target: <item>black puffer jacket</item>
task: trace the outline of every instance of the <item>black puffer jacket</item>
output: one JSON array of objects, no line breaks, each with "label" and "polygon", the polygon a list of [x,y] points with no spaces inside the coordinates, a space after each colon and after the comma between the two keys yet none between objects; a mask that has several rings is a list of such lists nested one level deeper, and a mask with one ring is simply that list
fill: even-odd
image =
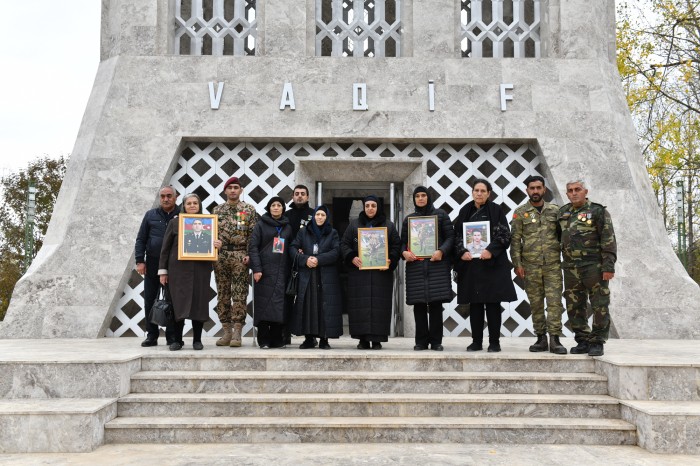
[{"label": "black puffer jacket", "polygon": [[[290,267],[290,259],[289,250],[293,239],[291,227],[286,216],[276,220],[267,213],[258,220],[251,235],[248,252],[251,270],[255,273],[262,272],[262,278],[254,286],[254,322],[256,326],[261,322],[285,323],[285,289]],[[284,239],[284,253],[273,253],[273,246],[274,238],[279,237]]]},{"label": "black puffer jacket", "polygon": [[410,305],[422,303],[440,302],[445,303],[451,301],[453,297],[451,277],[453,246],[454,248],[454,232],[452,224],[447,213],[440,209],[436,209],[432,204],[432,200],[428,196],[428,203],[425,207],[419,208],[415,205],[415,193],[420,191],[427,192],[424,187],[418,187],[414,192],[413,197],[416,210],[405,218],[402,225],[401,236],[402,252],[408,250],[408,221],[410,217],[425,216],[437,216],[438,249],[444,254],[441,261],[431,262],[429,258],[406,263],[406,304]]}]

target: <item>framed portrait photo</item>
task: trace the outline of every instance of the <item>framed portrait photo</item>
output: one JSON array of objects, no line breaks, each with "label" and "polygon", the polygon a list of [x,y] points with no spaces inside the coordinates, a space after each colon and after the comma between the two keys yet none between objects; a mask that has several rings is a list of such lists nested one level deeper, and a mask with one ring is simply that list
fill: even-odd
[{"label": "framed portrait photo", "polygon": [[361,270],[384,269],[389,268],[387,242],[388,244],[388,231],[386,227],[378,227],[376,228],[358,228],[358,256],[362,262]]},{"label": "framed portrait photo", "polygon": [[463,245],[471,254],[475,258],[480,258],[482,253],[490,243],[490,223],[487,221],[479,221],[477,222],[463,222],[462,229]]},{"label": "framed portrait photo", "polygon": [[419,216],[408,218],[408,248],[417,258],[430,258],[434,252],[438,249],[437,220],[437,216]]},{"label": "framed portrait photo", "polygon": [[179,260],[194,260],[213,261],[217,260],[218,255],[218,251],[214,246],[214,242],[217,238],[218,230],[218,216],[213,214],[184,214],[179,214],[178,257]]}]

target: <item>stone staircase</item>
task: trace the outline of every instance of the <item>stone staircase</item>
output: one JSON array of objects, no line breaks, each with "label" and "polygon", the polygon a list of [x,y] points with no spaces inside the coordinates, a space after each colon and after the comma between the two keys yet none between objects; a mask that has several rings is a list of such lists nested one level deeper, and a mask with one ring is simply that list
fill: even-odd
[{"label": "stone staircase", "polygon": [[389,442],[422,443],[598,444],[628,445],[637,443],[636,426],[620,419],[622,411],[618,400],[608,395],[607,378],[594,373],[594,360],[585,356],[538,354],[499,354],[454,352],[370,351],[335,351],[284,349],[252,352],[212,351],[143,355],[142,370],[131,377],[131,391],[118,400],[117,417],[105,424],[105,444],[158,443],[253,443],[286,442],[380,443]]}]

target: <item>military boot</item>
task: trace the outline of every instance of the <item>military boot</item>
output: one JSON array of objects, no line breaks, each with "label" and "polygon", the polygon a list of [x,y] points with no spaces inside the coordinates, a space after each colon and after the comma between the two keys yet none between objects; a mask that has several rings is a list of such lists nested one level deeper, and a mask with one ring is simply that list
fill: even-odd
[{"label": "military boot", "polygon": [[229,346],[231,339],[232,336],[231,325],[230,323],[223,323],[222,325],[224,332],[224,333],[221,338],[216,341],[216,346]]},{"label": "military boot", "polygon": [[567,349],[560,343],[558,335],[550,335],[549,345],[551,354],[552,353],[559,354],[567,354]]},{"label": "military boot", "polygon": [[230,346],[233,347],[240,347],[242,342],[241,343],[242,333],[242,324],[238,323],[234,323],[236,324],[233,324],[233,331],[232,336],[230,342]]},{"label": "military boot", "polygon": [[541,334],[543,335],[539,335],[538,334],[536,343],[530,346],[529,349],[530,352],[543,352],[548,350],[547,335],[545,334]]},{"label": "military boot", "polygon": [[573,354],[587,354],[589,351],[589,345],[588,341],[582,341],[578,342],[577,346],[570,349],[570,353]]}]

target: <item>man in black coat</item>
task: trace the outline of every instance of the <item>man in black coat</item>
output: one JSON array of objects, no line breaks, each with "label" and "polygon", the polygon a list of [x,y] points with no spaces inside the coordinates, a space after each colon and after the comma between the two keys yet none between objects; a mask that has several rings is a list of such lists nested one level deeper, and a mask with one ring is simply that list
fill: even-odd
[{"label": "man in black coat", "polygon": [[[135,245],[135,259],[137,272],[144,277],[144,308],[147,334],[147,338],[140,345],[144,347],[156,346],[159,333],[159,329],[157,325],[150,322],[150,312],[159,290],[160,282],[158,272],[161,248],[167,225],[181,211],[176,205],[177,191],[171,186],[167,186],[160,189],[160,207],[146,211],[137,235]],[[175,341],[175,329],[171,327],[166,327],[166,339],[168,346]]]},{"label": "man in black coat", "polygon": [[310,207],[308,202],[309,196],[309,189],[304,185],[298,185],[294,187],[292,203],[290,203],[289,208],[285,211],[284,216],[289,219],[289,222],[292,228],[294,239],[296,237],[300,229],[305,227],[313,219],[314,209]]}]

